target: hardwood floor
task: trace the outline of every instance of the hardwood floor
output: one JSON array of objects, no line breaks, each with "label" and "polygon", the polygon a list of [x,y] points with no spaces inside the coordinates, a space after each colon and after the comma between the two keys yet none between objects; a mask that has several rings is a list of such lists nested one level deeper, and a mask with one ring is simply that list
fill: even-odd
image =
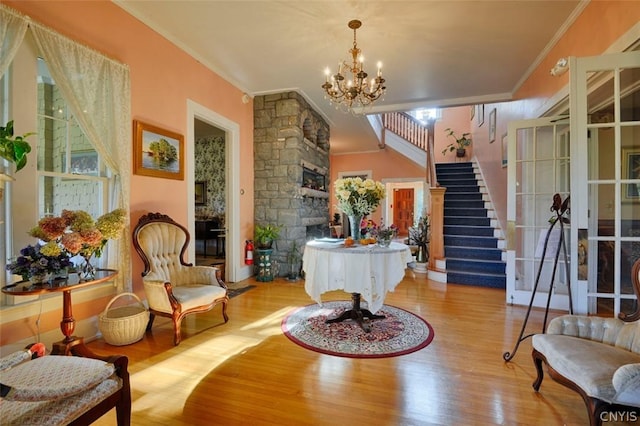
[{"label": "hardwood floor", "polygon": [[[293,308],[313,303],[304,290],[304,281],[293,283],[281,279],[264,284],[251,279],[230,286],[256,285],[254,289],[230,300],[228,310],[230,321],[224,325],[219,305],[209,313],[189,316],[183,323],[183,342],[177,347],[173,346],[171,325],[166,318],[157,318],[152,331],[139,342],[128,346],[114,347],[99,339],[87,345],[97,353],[123,353],[129,357],[132,389],[132,425],[325,425],[363,423],[371,425],[485,425],[490,424],[519,425],[588,425],[585,405],[579,396],[546,377],[538,394],[531,387],[535,375],[529,339],[523,341],[512,362],[504,363],[502,353],[513,350],[527,308],[504,305],[504,291],[432,282],[423,277],[414,277],[409,270],[404,280],[384,302],[411,311],[425,318],[434,327],[435,337],[431,344],[418,352],[398,357],[378,359],[350,359],[319,354],[296,345],[281,333],[282,318]],[[529,322],[528,332],[540,332],[542,313],[536,310]],[[349,300],[349,295],[342,292],[325,293],[324,300]],[[98,421],[97,425],[115,425],[115,414],[111,412]]]}]

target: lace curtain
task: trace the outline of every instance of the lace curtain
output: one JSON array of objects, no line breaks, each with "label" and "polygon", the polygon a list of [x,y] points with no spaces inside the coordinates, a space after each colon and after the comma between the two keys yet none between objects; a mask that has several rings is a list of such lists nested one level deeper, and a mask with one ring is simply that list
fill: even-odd
[{"label": "lace curtain", "polygon": [[0,77],[5,73],[17,52],[21,44],[27,29],[29,22],[27,18],[20,14],[5,6],[0,3]]},{"label": "lace curtain", "polygon": [[[129,71],[127,66],[116,62],[91,49],[65,37],[46,27],[22,17],[25,24],[31,30],[39,48],[59,89],[82,129],[114,176],[110,181],[110,192],[109,210],[124,208],[129,218],[129,208],[131,168],[130,141],[131,134],[130,89]],[[128,223],[121,238],[110,242],[112,248],[108,252],[107,267],[120,270],[115,284],[119,291],[130,291],[131,259],[130,243],[126,236],[131,234]],[[0,33],[14,34],[11,45],[6,52],[12,54],[11,58],[5,58],[5,50],[0,51],[0,64],[10,63],[24,36],[18,34],[20,26],[15,21],[20,19],[5,19],[5,17],[21,17],[14,11],[0,4]]]}]

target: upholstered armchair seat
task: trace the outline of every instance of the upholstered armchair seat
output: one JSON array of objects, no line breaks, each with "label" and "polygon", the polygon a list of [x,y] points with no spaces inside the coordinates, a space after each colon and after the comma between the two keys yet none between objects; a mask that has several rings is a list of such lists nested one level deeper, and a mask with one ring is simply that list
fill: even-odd
[{"label": "upholstered armchair seat", "polygon": [[52,425],[89,424],[114,407],[117,411],[117,420],[119,425],[129,425],[131,404],[129,377],[127,370],[127,358],[123,356],[115,356],[102,359],[71,356],[46,356],[30,360],[30,351],[20,351],[5,357],[0,363],[2,370],[0,374],[3,395],[0,401],[0,424],[5,425]]},{"label": "upholstered armchair seat", "polygon": [[[539,391],[543,378],[543,362],[547,365],[550,376],[560,383],[579,393],[587,406],[591,425],[600,425],[606,417],[606,412],[634,411],[636,417],[640,412],[640,310],[630,315],[621,314],[619,318],[608,318],[580,315],[563,315],[552,320],[549,324],[545,334],[537,334],[532,337],[533,357],[537,372],[537,377],[533,385],[535,390]],[[632,267],[633,286],[637,297],[640,293],[640,259]]]},{"label": "upholstered armchair seat", "polygon": [[217,267],[205,266],[194,266],[184,261],[184,254],[190,240],[190,235],[184,227],[165,215],[156,212],[142,216],[133,232],[133,243],[145,266],[142,276],[143,284],[150,310],[149,330],[151,329],[155,314],[172,318],[174,327],[174,344],[178,345],[181,340],[180,328],[182,319],[189,314],[208,311],[221,302],[224,321],[228,321],[226,310],[228,299],[226,286],[221,278],[221,272]]},{"label": "upholstered armchair seat", "polygon": [[[184,311],[192,309],[209,303],[213,300],[224,298],[227,290],[219,286],[210,284],[216,282],[215,269],[210,267],[202,267],[194,266],[192,267],[175,273],[171,275],[171,282],[173,286],[173,294],[182,307]],[[171,314],[173,310],[169,301],[164,284],[168,280],[155,278],[150,274],[142,280],[149,303],[158,311]],[[190,284],[176,285],[175,282],[182,282]]]}]

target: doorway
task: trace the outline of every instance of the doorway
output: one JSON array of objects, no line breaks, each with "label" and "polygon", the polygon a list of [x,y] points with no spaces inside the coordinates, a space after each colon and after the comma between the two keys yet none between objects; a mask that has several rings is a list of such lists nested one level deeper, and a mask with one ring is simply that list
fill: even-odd
[{"label": "doorway", "polygon": [[[382,218],[393,218],[393,221],[385,221],[385,225],[390,226],[392,223],[400,228],[403,223],[406,227],[405,231],[399,230],[398,235],[404,237],[408,236],[408,228],[414,226],[414,221],[424,213],[429,205],[429,194],[426,182],[423,178],[393,178],[389,179],[382,179],[382,183],[385,185],[386,197],[381,206],[383,208]],[[401,194],[396,195],[397,191]]]},{"label": "doorway", "polygon": [[226,134],[224,130],[196,118],[194,122],[194,191],[195,229],[196,265],[215,266],[221,268],[223,279],[225,281],[226,231],[226,160]]},{"label": "doorway", "polygon": [[393,224],[395,224],[397,228],[398,236],[408,236],[409,228],[414,225],[414,188],[395,188],[393,195]]},{"label": "doorway", "polygon": [[[239,172],[240,168],[239,149],[239,125],[228,119],[188,99],[187,104],[187,142],[185,147],[186,173],[188,199],[193,200],[187,207],[190,234],[195,236],[196,202],[196,155],[195,151],[197,127],[199,132],[209,132],[216,137],[224,141],[224,154],[222,158],[218,153],[217,165],[224,168],[223,177],[218,177],[218,182],[212,185],[225,189],[212,198],[211,211],[219,215],[224,213],[224,226],[218,228],[224,235],[224,239],[216,237],[216,245],[212,245],[215,254],[220,255],[224,251],[224,260],[225,282],[235,282],[250,276],[251,271],[245,266],[240,264],[241,257],[239,215],[233,212],[239,212],[240,177]],[[189,244],[188,259],[196,259],[196,244]],[[209,196],[209,187],[205,192]],[[199,193],[199,202],[203,199]]]}]

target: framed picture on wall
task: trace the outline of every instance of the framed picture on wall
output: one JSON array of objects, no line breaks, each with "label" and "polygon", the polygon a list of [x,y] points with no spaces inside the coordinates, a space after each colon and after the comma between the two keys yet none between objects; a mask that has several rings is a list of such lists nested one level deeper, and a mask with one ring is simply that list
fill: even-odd
[{"label": "framed picture on wall", "polygon": [[195,205],[198,206],[206,205],[207,185],[206,181],[196,181],[195,184],[195,188],[194,192],[195,196]]},{"label": "framed picture on wall", "polygon": [[492,143],[495,141],[496,137],[496,108],[493,108],[491,112],[490,111],[489,122],[489,142]]},{"label": "framed picture on wall", "polygon": [[508,134],[506,133],[502,135],[502,168],[507,167],[508,161]]},{"label": "framed picture on wall", "polygon": [[134,174],[180,180],[184,180],[184,139],[182,135],[140,121],[134,120],[134,153],[133,157],[134,163],[133,169]]},{"label": "framed picture on wall", "polygon": [[[95,150],[86,150],[82,151],[72,151],[70,155],[70,165],[68,173],[93,176],[99,176],[100,172],[98,154]],[[62,156],[62,166],[63,171],[66,171],[66,156]]]},{"label": "framed picture on wall", "polygon": [[480,104],[482,105],[477,105],[477,123],[478,127],[482,126],[484,122],[484,104]]},{"label": "framed picture on wall", "polygon": [[[623,179],[629,179],[640,180],[640,150],[638,149],[622,148],[622,175]],[[640,202],[640,183],[628,183],[622,185],[623,194],[622,199],[623,202]]]},{"label": "framed picture on wall", "polygon": [[338,175],[339,178],[354,178],[359,177],[364,180],[371,178],[372,174],[372,170],[364,170],[362,171],[355,171],[339,172]]}]

